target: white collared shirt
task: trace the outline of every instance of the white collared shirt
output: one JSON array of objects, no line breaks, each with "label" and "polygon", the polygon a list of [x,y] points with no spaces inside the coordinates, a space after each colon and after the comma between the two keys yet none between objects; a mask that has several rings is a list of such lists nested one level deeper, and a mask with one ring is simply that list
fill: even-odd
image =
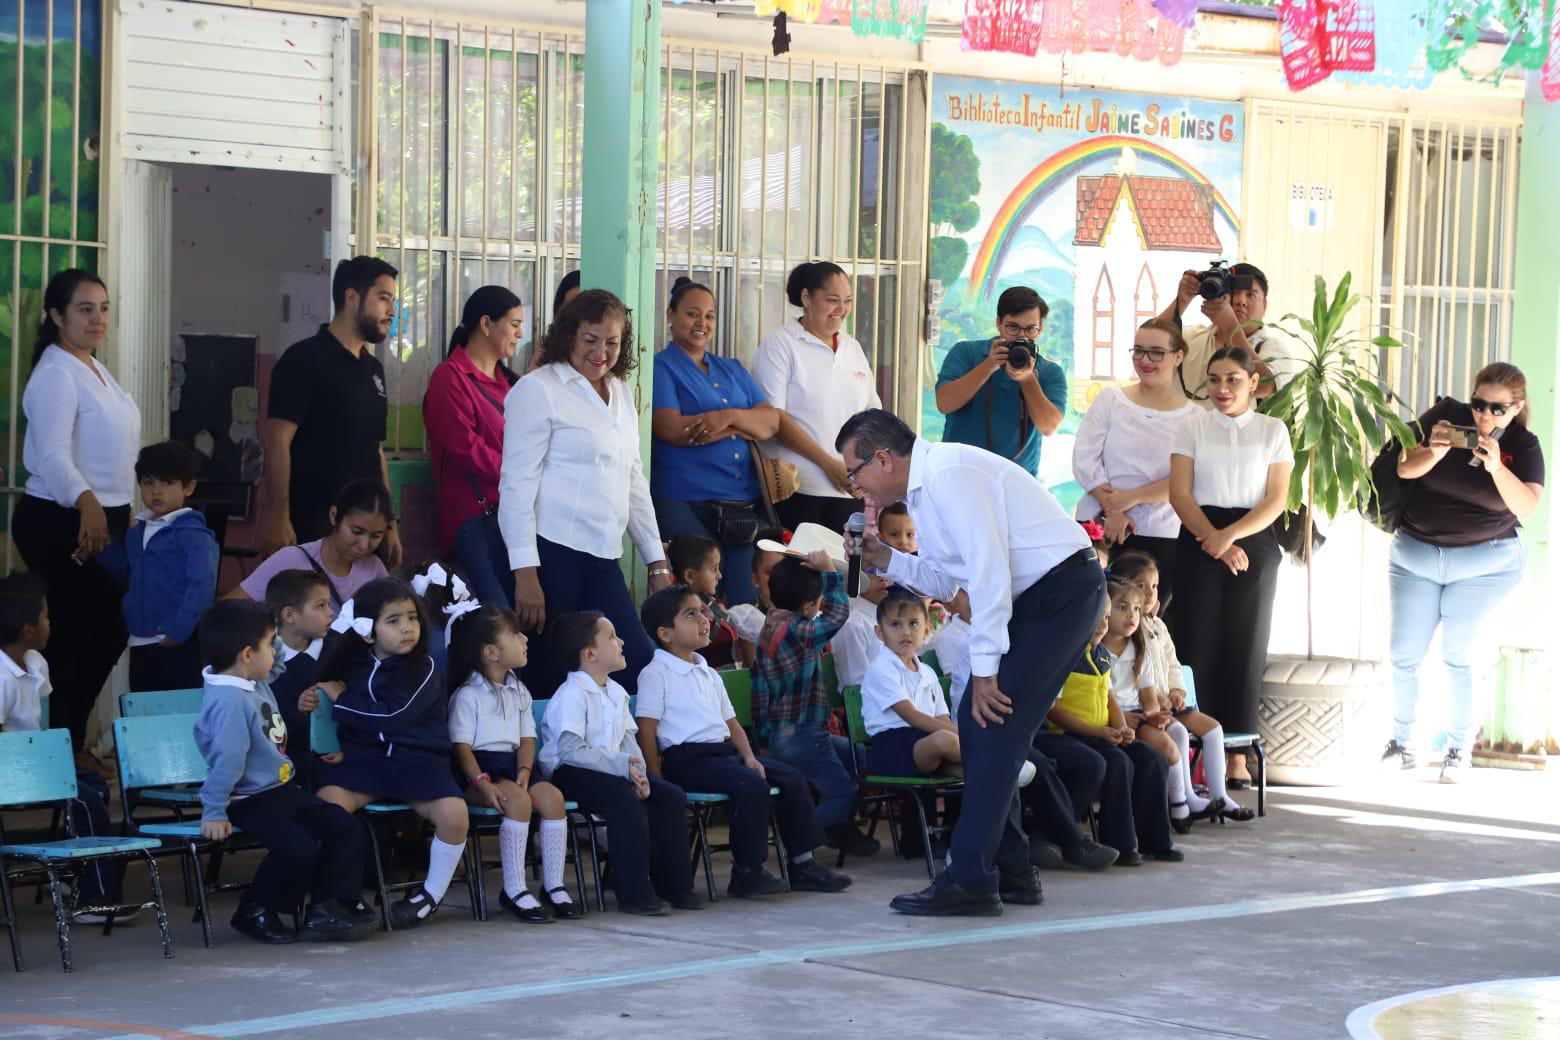
[{"label": "white collared shirt", "polygon": [[284,665],[290,662],[299,655],[305,655],[318,661],[323,647],[323,638],[313,639],[303,650],[295,649],[283,641],[281,645],[281,658]]},{"label": "white collared shirt", "polygon": [[449,713],[449,734],[451,742],[469,744],[474,751],[514,752],[523,739],[535,739],[537,734],[530,692],[512,672],[501,685],[496,686],[475,670],[451,697]]},{"label": "white collared shirt", "polygon": [[254,692],[256,688],[255,682],[249,679],[215,672],[208,666],[202,670],[202,678],[205,685],[229,686],[248,692]]},{"label": "white collared shirt", "polygon": [[52,692],[48,663],[37,650],[27,650],[24,655],[24,665],[19,666],[8,654],[0,653],[0,729],[11,732],[40,730],[41,700]]},{"label": "white collared shirt", "polygon": [[154,535],[164,529],[181,516],[194,511],[189,507],[183,507],[159,517],[150,510],[144,510],[135,517],[134,521],[142,526],[142,545],[144,549]]},{"label": "white collared shirt", "polygon": [[850,600],[850,614],[842,628],[830,641],[830,651],[834,656],[838,680],[841,686],[860,686],[870,664],[884,645],[876,630],[877,606],[863,598],[853,596]]},{"label": "white collared shirt", "polygon": [[559,733],[570,732],[583,739],[587,747],[614,754],[624,748],[626,739],[638,731],[629,710],[626,690],[615,681],[609,679],[604,688],[585,672],[575,671],[570,674],[548,702],[541,724],[541,749],[537,758],[547,776],[560,764]]},{"label": "white collared shirt", "polygon": [[104,365],[94,361],[91,368],[59,346],[48,347],[27,381],[22,403],[27,422],[22,461],[29,475],[25,493],[69,508],[89,489],[104,508],[130,504],[135,488],[134,465],[141,441],[141,414],[134,400],[115,380]]},{"label": "white collared shirt", "polygon": [[862,714],[864,725],[869,735],[911,725],[892,709],[898,702],[909,701],[915,710],[932,717],[948,716],[949,712],[937,674],[926,662],[916,659],[916,671],[910,671],[892,650],[884,645],[868,667],[861,683]]},{"label": "white collared shirt", "polygon": [[1234,418],[1212,411],[1195,414],[1178,427],[1171,449],[1172,454],[1192,458],[1194,466],[1192,495],[1199,506],[1250,510],[1265,498],[1270,466],[1275,463],[1293,463],[1294,457],[1289,433],[1283,422],[1249,408]]},{"label": "white collared shirt", "polygon": [[1141,670],[1135,680],[1132,673],[1137,659],[1137,648],[1131,641],[1120,656],[1113,655],[1110,676],[1111,691],[1123,711],[1140,711],[1142,707],[1140,689],[1158,688],[1159,680],[1152,653],[1145,657]]},{"label": "white collared shirt", "polygon": [[656,735],[660,750],[686,743],[719,743],[729,738],[730,731],[726,721],[736,717],[720,675],[700,657],[689,663],[659,647],[639,676],[635,713],[637,717],[658,720]]},{"label": "white collared shirt", "polygon": [[[838,335],[837,350],[811,334],[795,318],[770,334],[761,344],[752,363],[752,375],[772,405],[784,412],[826,452],[837,457],[835,440],[845,421],[861,410],[882,407],[873,371],[859,342],[842,330]],[[763,444],[763,455],[792,462],[798,469],[801,495],[842,498],[849,496],[837,489],[819,466],[773,439]]]},{"label": "white collared shirt", "polygon": [[539,565],[537,537],[601,559],[620,559],[625,529],[648,564],[663,561],[665,556],[640,455],[639,419],[630,389],[619,379],[608,376],[609,401],[603,401],[595,387],[568,363],[548,364],[518,380],[505,399],[505,426],[500,480],[499,521],[512,569]]},{"label": "white collared shirt", "polygon": [[[1076,480],[1086,490],[1108,483],[1121,492],[1167,479],[1170,471],[1170,444],[1180,424],[1201,410],[1190,400],[1173,410],[1161,411],[1134,404],[1119,387],[1107,387],[1096,397],[1081,421],[1073,448],[1072,471]],[[1181,522],[1167,501],[1140,504],[1126,511],[1140,536],[1156,538],[1175,538],[1179,533]],[[1101,511],[1098,501],[1085,493],[1074,514],[1080,520],[1094,519]]]},{"label": "white collared shirt", "polygon": [[1082,527],[1068,515],[1054,497],[1020,466],[983,449],[962,444],[932,444],[917,437],[911,452],[906,504],[917,527],[919,556],[892,551],[887,577],[942,602],[952,598],[961,586],[968,592],[972,609],[971,676],[992,677],[1009,646],[1008,630],[1014,599],[1064,560],[1090,545]]},{"label": "white collared shirt", "polygon": [[956,713],[969,684],[970,674],[970,626],[961,617],[952,616],[933,634],[926,647],[936,654],[941,673],[950,679],[949,700],[952,712]]}]

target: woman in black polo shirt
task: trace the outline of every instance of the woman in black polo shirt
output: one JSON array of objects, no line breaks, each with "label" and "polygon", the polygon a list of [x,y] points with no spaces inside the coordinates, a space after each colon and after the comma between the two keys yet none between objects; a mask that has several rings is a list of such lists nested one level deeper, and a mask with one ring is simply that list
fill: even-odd
[{"label": "woman in black polo shirt", "polygon": [[[1390,551],[1389,572],[1392,610],[1391,657],[1395,695],[1394,729],[1382,759],[1410,770],[1418,763],[1411,737],[1419,691],[1417,672],[1438,625],[1441,629],[1442,657],[1448,672],[1449,716],[1443,736],[1446,748],[1441,781],[1454,783],[1466,762],[1475,732],[1471,662],[1474,646],[1483,625],[1521,580],[1526,555],[1517,528],[1538,506],[1544,482],[1544,458],[1538,438],[1525,427],[1526,378],[1515,365],[1495,362],[1478,372],[1469,404],[1445,398],[1419,418],[1419,428],[1429,432],[1426,444],[1405,453],[1397,464],[1400,478],[1416,480]],[[1477,444],[1470,449],[1454,446],[1469,429]]]}]

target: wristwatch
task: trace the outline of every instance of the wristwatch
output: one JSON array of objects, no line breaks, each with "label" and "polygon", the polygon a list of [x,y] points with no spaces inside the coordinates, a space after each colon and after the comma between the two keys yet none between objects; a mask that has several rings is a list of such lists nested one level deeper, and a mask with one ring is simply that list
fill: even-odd
[{"label": "wristwatch", "polygon": [[672,573],[671,568],[663,563],[651,566],[648,572],[650,577],[665,575],[670,576]]}]

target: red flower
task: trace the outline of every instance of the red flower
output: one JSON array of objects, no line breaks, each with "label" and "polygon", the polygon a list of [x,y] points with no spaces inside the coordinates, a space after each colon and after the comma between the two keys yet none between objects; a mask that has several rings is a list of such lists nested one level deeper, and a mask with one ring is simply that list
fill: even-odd
[{"label": "red flower", "polygon": [[1086,535],[1093,541],[1104,541],[1104,530],[1102,525],[1095,521],[1081,521],[1080,523]]},{"label": "red flower", "polygon": [[793,532],[789,530],[782,530],[780,533],[780,540],[782,544],[788,545],[791,543],[793,536]]}]

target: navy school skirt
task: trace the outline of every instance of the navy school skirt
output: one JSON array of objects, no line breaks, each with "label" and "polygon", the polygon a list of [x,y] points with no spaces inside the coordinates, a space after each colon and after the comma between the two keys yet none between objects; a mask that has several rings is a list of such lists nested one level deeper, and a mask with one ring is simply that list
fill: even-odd
[{"label": "navy school skirt", "polygon": [[400,751],[387,756],[381,748],[348,746],[343,748],[345,760],[332,766],[323,766],[319,787],[335,786],[383,801],[428,801],[448,797],[460,798],[464,795],[451,772],[448,756],[426,751]]}]

